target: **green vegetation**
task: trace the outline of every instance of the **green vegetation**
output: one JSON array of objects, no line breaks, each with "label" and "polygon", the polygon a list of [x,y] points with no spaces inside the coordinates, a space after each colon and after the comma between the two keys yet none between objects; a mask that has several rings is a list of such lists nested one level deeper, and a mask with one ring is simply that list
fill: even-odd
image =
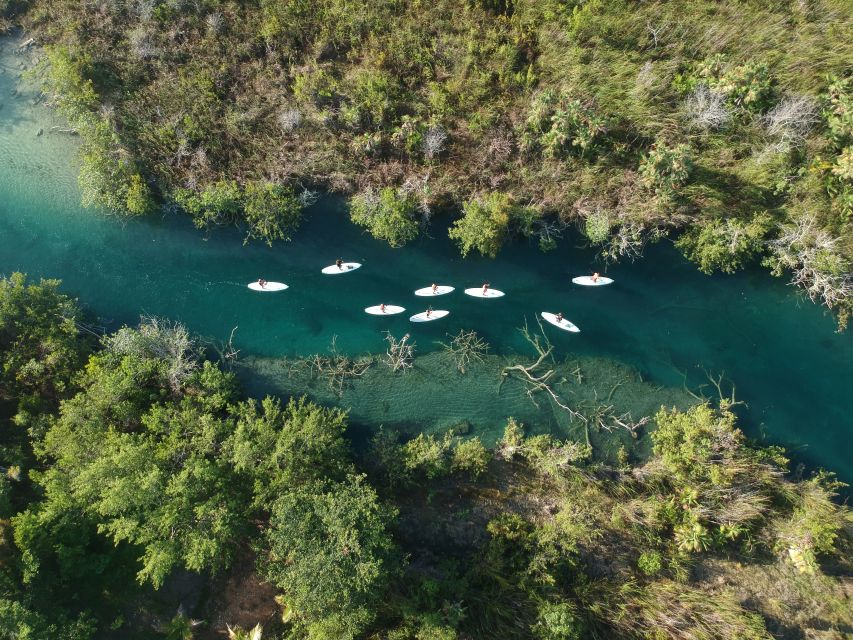
[{"label": "green vegetation", "polygon": [[376,238],[385,240],[393,247],[400,247],[417,237],[420,227],[417,217],[417,204],[412,196],[387,186],[377,194],[371,190],[353,196],[351,203],[351,219],[357,224],[364,227]]},{"label": "green vegetation", "polygon": [[[633,467],[622,453],[618,470],[593,459],[591,446],[542,435],[526,437],[524,425],[510,418],[493,452],[475,438],[423,433],[407,440],[381,429],[357,456],[348,444],[346,413],[298,399],[242,400],[233,375],[205,358],[198,342],[180,325],[151,317],[95,341],[77,304],[60,293],[54,281],[31,283],[19,274],[0,280],[0,617],[9,638],[203,638],[208,630],[239,638],[361,638],[372,640],[492,638],[797,638],[821,631],[841,638],[853,621],[844,582],[853,574],[850,510],[836,500],[841,484],[824,471],[803,479],[790,472],[782,450],[752,446],[738,429],[732,403],[698,404],[686,411],[662,408],[654,418],[653,453]],[[167,594],[194,574],[206,593],[186,610]],[[249,590],[255,603],[248,612],[230,606]]]},{"label": "green vegetation", "polygon": [[396,247],[413,240],[432,211],[461,209],[464,215],[450,229],[461,250],[492,256],[515,234],[536,235],[545,250],[554,246],[555,231],[577,222],[607,261],[638,257],[646,243],[670,233],[687,234],[679,246],[707,272],[733,270],[760,259],[846,321],[853,291],[853,78],[850,74],[853,20],[846,0],[756,3],[531,0],[448,2],[261,0],[245,4],[231,0],[106,2],[94,7],[80,0],[5,1],[0,7],[48,47],[47,88],[83,139],[81,182],[85,202],[130,215],[150,212],[157,202],[180,205],[201,225],[243,222],[250,237],[268,241],[290,237],[299,220],[298,184],[352,194],[352,220]]}]

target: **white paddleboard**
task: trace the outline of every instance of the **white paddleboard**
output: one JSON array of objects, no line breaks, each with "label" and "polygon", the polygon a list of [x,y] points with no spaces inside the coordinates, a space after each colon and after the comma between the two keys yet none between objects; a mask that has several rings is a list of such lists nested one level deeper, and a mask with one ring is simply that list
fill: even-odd
[{"label": "white paddleboard", "polygon": [[326,267],[322,269],[322,274],[333,275],[347,273],[355,270],[363,266],[359,263],[353,262],[344,262],[340,268],[335,264]]},{"label": "white paddleboard", "polygon": [[469,288],[464,290],[464,293],[470,296],[480,298],[497,298],[502,297],[505,295],[502,291],[495,289],[489,288],[484,294],[481,286],[476,288]]},{"label": "white paddleboard", "polygon": [[543,319],[555,326],[566,331],[575,333],[580,332],[579,328],[571,322],[564,318],[560,321],[557,320],[556,314],[548,312],[542,312],[541,315]]},{"label": "white paddleboard", "polygon": [[280,282],[266,282],[262,287],[258,282],[254,282],[247,285],[249,289],[254,291],[267,292],[275,292],[284,290],[288,288],[288,285]]},{"label": "white paddleboard", "polygon": [[608,285],[613,283],[613,279],[601,276],[597,280],[593,280],[592,276],[580,276],[572,279],[572,283],[584,286],[601,286]]},{"label": "white paddleboard", "polygon": [[433,310],[428,318],[425,311],[414,315],[410,317],[410,322],[428,322],[442,318],[448,315],[450,311],[444,310]]},{"label": "white paddleboard", "polygon": [[392,315],[401,313],[405,311],[404,307],[393,305],[387,305],[386,303],[384,312],[381,308],[381,305],[377,305],[365,308],[365,313],[372,315]]},{"label": "white paddleboard", "polygon": [[416,296],[427,297],[437,296],[447,294],[454,291],[454,287],[450,286],[441,285],[437,287],[434,293],[431,286],[422,288],[415,291],[414,293]]}]

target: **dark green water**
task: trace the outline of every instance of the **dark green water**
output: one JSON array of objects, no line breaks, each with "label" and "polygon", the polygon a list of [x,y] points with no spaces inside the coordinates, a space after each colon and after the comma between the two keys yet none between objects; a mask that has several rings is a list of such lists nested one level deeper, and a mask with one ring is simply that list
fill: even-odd
[{"label": "dark green water", "polygon": [[[224,340],[237,325],[236,343],[251,364],[246,376],[255,388],[294,392],[299,383],[276,358],[322,352],[337,335],[339,350],[354,354],[384,350],[383,332],[411,333],[422,354],[436,348],[434,342],[461,328],[477,330],[499,355],[527,351],[517,328],[542,310],[561,311],[583,330],[579,335],[546,328],[560,358],[582,358],[588,381],[609,372],[590,393],[605,395],[620,376],[637,384],[620,390],[613,399],[630,392],[636,418],[663,402],[685,404],[687,395],[678,391],[685,381],[693,388],[705,381],[704,369],[736,382],[738,397],[749,402],[742,412],[748,433],[791,448],[800,459],[836,470],[847,481],[853,480],[853,463],[848,448],[853,380],[853,334],[836,335],[833,320],[779,281],[758,270],[725,277],[703,277],[667,243],[648,249],[645,260],[608,269],[617,284],[596,290],[571,286],[569,277],[595,269],[594,254],[569,240],[547,255],[523,243],[509,247],[498,260],[461,259],[446,238],[446,223],[436,222],[427,237],[402,250],[392,250],[348,223],[339,201],[328,199],[313,207],[293,244],[244,246],[238,230],[200,233],[178,215],[128,223],[79,208],[73,138],[49,131],[60,123],[44,106],[31,104],[34,96],[17,76],[33,59],[11,53],[8,39],[0,60],[0,274],[23,270],[35,277],[56,277],[110,326],[136,321],[141,313],[164,315],[184,322],[196,333]],[[499,428],[503,417],[513,414],[566,435],[574,432],[548,409],[542,418],[520,387],[497,390],[500,364],[496,359],[464,379],[429,357],[420,360],[418,370],[392,381],[368,376],[342,398],[359,422],[429,429],[468,419],[478,428]],[[434,281],[456,286],[459,291],[431,302],[452,312],[447,319],[418,327],[407,322],[408,313],[392,319],[366,316],[361,309],[380,302],[401,304],[414,314],[426,305],[411,292]],[[460,289],[487,281],[508,294],[501,300],[483,301],[463,296]],[[319,270],[339,256],[365,263],[358,272],[338,277],[322,276]],[[260,277],[287,282],[292,288],[280,294],[252,294],[244,285]],[[603,359],[635,367],[650,384],[639,384],[636,376]],[[653,385],[672,387],[655,396]]]}]

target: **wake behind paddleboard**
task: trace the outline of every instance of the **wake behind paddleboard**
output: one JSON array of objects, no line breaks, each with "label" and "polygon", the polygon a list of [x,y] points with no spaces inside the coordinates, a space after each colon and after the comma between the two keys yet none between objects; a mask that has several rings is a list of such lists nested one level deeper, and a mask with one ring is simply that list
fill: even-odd
[{"label": "wake behind paddleboard", "polygon": [[365,308],[365,313],[372,315],[393,315],[401,313],[405,311],[404,307],[393,305],[385,305],[384,311],[382,310],[381,305],[376,305],[369,307]]},{"label": "wake behind paddleboard", "polygon": [[470,296],[480,298],[497,298],[502,297],[505,295],[502,291],[495,289],[488,288],[485,293],[484,293],[481,287],[476,288],[469,288],[464,290],[464,293]]},{"label": "wake behind paddleboard", "polygon": [[423,322],[428,322],[442,318],[448,315],[450,311],[444,310],[435,310],[430,313],[429,318],[426,312],[422,312],[414,315],[410,317],[410,321],[418,323]]},{"label": "wake behind paddleboard", "polygon": [[288,288],[288,285],[280,282],[266,282],[262,287],[258,282],[254,282],[247,285],[249,289],[254,291],[265,292],[275,292],[284,290]]},{"label": "wake behind paddleboard", "polygon": [[541,314],[542,318],[551,324],[563,330],[575,333],[580,332],[579,328],[571,322],[564,318],[558,322],[556,314],[548,312],[542,312]]},{"label": "wake behind paddleboard", "polygon": [[333,275],[348,273],[357,269],[363,266],[359,263],[353,262],[345,262],[339,267],[335,264],[326,267],[322,269],[322,274]]},{"label": "wake behind paddleboard", "polygon": [[602,286],[612,284],[614,281],[610,278],[600,276],[597,280],[593,280],[592,276],[580,276],[572,279],[572,283],[583,286]]},{"label": "wake behind paddleboard", "polygon": [[425,297],[429,297],[443,295],[447,294],[454,291],[454,287],[450,286],[440,285],[442,286],[437,286],[435,291],[433,291],[431,286],[422,288],[415,291],[414,294],[417,296]]}]

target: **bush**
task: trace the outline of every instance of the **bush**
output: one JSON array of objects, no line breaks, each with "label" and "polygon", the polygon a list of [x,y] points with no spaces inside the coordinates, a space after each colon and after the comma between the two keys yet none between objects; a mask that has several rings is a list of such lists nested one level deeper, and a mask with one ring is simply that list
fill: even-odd
[{"label": "bush", "polygon": [[524,443],[524,426],[513,418],[509,417],[506,425],[503,436],[497,444],[496,449],[500,457],[506,460],[512,460],[515,455],[522,453],[522,447]]},{"label": "bush", "polygon": [[837,490],[847,485],[836,480],[832,474],[822,472],[809,480],[797,485],[793,511],[789,519],[776,523],[774,547],[777,552],[785,554],[786,558],[802,573],[815,574],[818,569],[818,556],[823,555],[828,556],[836,552],[836,542],[850,520],[833,501],[837,496]]},{"label": "bush", "polygon": [[433,434],[427,435],[420,433],[417,437],[407,442],[403,447],[405,466],[410,473],[416,474],[428,480],[436,479],[447,474],[450,468],[448,456],[451,446],[451,436],[447,435],[442,439],[438,439]]},{"label": "bush", "polygon": [[532,102],[527,114],[525,136],[541,145],[546,156],[557,158],[576,151],[582,156],[587,150],[591,148],[605,130],[604,120],[576,99],[572,99],[564,95],[558,97],[554,92],[549,90],[538,94]]},{"label": "bush", "polygon": [[581,640],[584,636],[584,626],[574,606],[566,601],[559,603],[544,603],[539,610],[538,620],[535,626],[535,636],[541,640]]},{"label": "bush", "polygon": [[245,218],[250,227],[249,236],[261,239],[271,245],[273,240],[290,240],[292,233],[298,226],[301,220],[302,204],[291,187],[267,182],[253,182],[246,183],[243,197]]},{"label": "bush", "polygon": [[242,195],[239,185],[233,180],[215,182],[207,185],[200,191],[195,191],[187,189],[179,189],[175,195],[176,202],[185,209],[192,217],[197,227],[202,227],[217,224],[222,224],[235,221],[239,216],[242,209]]},{"label": "bush", "polygon": [[491,456],[490,452],[482,443],[479,438],[472,438],[458,443],[453,450],[451,462],[451,471],[458,473],[461,472],[469,474],[475,478],[485,471]]},{"label": "bush", "polygon": [[353,222],[368,229],[373,237],[387,241],[392,247],[401,247],[418,236],[420,226],[417,217],[417,202],[411,195],[391,187],[386,187],[378,193],[370,189],[354,196],[350,202],[350,215]]},{"label": "bush", "polygon": [[599,245],[604,243],[609,239],[610,235],[611,223],[607,214],[603,212],[594,212],[588,216],[584,222],[584,233],[593,245]]},{"label": "bush", "polygon": [[284,591],[284,599],[299,621],[308,627],[310,638],[353,638],[373,619],[376,604],[394,570],[394,544],[387,530],[397,513],[380,502],[375,492],[361,477],[353,476],[341,483],[307,485],[284,494],[274,503],[266,538],[271,552],[264,568],[267,579]]},{"label": "bush", "polygon": [[656,551],[649,551],[647,552],[643,552],[639,557],[637,563],[638,568],[644,575],[653,577],[659,574],[662,569],[662,555]]},{"label": "bush", "polygon": [[692,159],[689,146],[685,144],[669,146],[659,141],[643,160],[640,166],[640,172],[644,182],[648,187],[661,194],[670,195],[679,190],[687,181],[692,170]]},{"label": "bush", "polygon": [[725,56],[718,54],[696,65],[691,72],[676,76],[675,86],[682,91],[694,91],[702,85],[706,86],[712,91],[723,95],[731,105],[755,113],[765,110],[770,106],[774,95],[773,80],[766,64],[755,61],[750,61],[741,65],[733,65],[727,62]]},{"label": "bush", "polygon": [[693,227],[683,234],[675,243],[688,259],[696,263],[703,273],[710,274],[718,270],[727,273],[733,273],[744,266],[749,261],[764,250],[765,238],[771,229],[772,220],[768,214],[760,213],[747,222],[733,218],[714,220],[699,226]]},{"label": "bush", "polygon": [[495,258],[509,234],[511,223],[530,219],[531,209],[516,205],[509,193],[493,192],[485,196],[463,203],[463,216],[455,221],[449,231],[449,237],[457,242],[464,258],[473,248],[485,256]]}]

